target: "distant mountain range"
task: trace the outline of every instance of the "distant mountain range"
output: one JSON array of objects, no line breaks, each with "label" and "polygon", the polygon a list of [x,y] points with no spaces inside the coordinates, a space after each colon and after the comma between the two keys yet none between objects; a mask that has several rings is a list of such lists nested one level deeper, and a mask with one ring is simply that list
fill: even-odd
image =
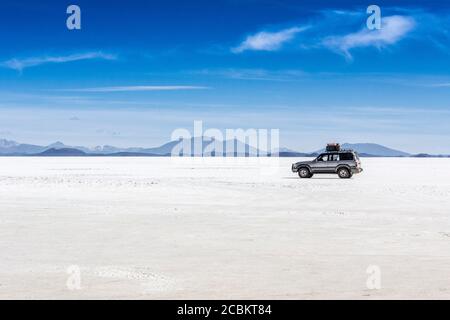
[{"label": "distant mountain range", "polygon": [[[367,155],[389,157],[407,157],[411,156],[411,154],[401,151],[389,148],[378,144],[370,143],[361,143],[355,144],[345,143],[341,145],[341,149],[351,149],[357,151],[361,155]],[[325,149],[322,149],[316,152],[320,153],[325,151]]]},{"label": "distant mountain range", "polygon": [[[238,140],[217,141],[206,137],[199,137],[186,140],[172,141],[164,144],[158,147],[150,148],[133,147],[129,148],[120,148],[108,145],[91,148],[80,146],[68,146],[61,142],[53,143],[47,146],[43,146],[27,144],[23,144],[13,141],[0,139],[0,156],[170,156],[175,149],[179,153],[187,154],[191,156],[214,156],[219,154],[218,150],[222,149],[221,155],[232,156],[240,156],[257,155],[264,152]],[[196,146],[201,146],[197,150]],[[182,151],[186,149],[185,153]]]},{"label": "distant mountain range", "polygon": [[[175,147],[180,153],[185,148],[190,149],[189,155],[194,156],[219,156],[219,154],[229,156],[255,156],[259,154],[266,154],[269,152],[259,150],[249,145],[238,140],[218,141],[205,137],[198,137],[187,140],[172,141],[164,144],[158,147],[150,148],[133,147],[127,148],[122,148],[106,145],[93,148],[89,148],[81,146],[68,146],[61,142],[56,142],[46,146],[19,143],[11,140],[0,139],[0,156],[40,156],[44,157],[67,156],[76,156],[80,157],[93,156],[102,156],[133,157],[144,156],[142,157],[170,156]],[[358,152],[360,156],[365,157],[450,157],[449,155],[431,155],[423,153],[414,155],[377,144],[371,143],[359,143],[355,144],[345,143],[341,145],[343,149],[352,149]],[[281,157],[313,157],[325,151],[321,149],[314,152],[300,152],[284,148],[280,148],[271,153],[273,155],[277,154]],[[227,147],[232,150],[238,151],[227,151]],[[196,145],[202,146],[197,150]],[[223,152],[218,152],[221,148]]]}]

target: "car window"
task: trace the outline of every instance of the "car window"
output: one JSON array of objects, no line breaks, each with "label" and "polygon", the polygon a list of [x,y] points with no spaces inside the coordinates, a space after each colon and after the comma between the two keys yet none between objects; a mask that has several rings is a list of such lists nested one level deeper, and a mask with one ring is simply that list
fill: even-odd
[{"label": "car window", "polygon": [[343,161],[349,161],[354,160],[353,154],[351,153],[344,153],[340,154],[340,159]]},{"label": "car window", "polygon": [[328,156],[327,154],[323,154],[321,155],[316,159],[319,161],[328,161]]},{"label": "car window", "polygon": [[330,154],[328,158],[329,161],[339,161],[339,154]]}]

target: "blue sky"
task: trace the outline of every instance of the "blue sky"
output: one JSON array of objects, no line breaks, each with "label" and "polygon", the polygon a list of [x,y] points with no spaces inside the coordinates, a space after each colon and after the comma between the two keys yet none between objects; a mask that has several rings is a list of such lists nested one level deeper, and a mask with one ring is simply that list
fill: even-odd
[{"label": "blue sky", "polygon": [[[303,151],[316,150],[329,141],[354,142],[374,142],[411,152],[450,153],[450,5],[439,1],[338,1],[219,0],[215,1],[118,1],[67,1],[2,1],[0,5],[0,137],[30,143],[46,144],[59,140],[72,145],[154,146],[166,142],[175,128],[191,128],[194,120],[203,120],[205,128],[279,128],[282,146]],[[81,30],[67,30],[66,25],[66,7],[75,3],[81,7]],[[374,3],[381,7],[382,30],[368,30],[366,7]]]}]

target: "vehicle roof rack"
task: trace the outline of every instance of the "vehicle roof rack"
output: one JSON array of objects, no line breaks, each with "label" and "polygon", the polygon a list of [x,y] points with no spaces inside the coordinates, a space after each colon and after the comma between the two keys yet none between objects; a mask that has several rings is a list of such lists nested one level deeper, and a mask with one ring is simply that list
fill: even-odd
[{"label": "vehicle roof rack", "polygon": [[337,153],[352,152],[356,152],[352,149],[341,149],[338,151],[326,151],[326,153]]}]

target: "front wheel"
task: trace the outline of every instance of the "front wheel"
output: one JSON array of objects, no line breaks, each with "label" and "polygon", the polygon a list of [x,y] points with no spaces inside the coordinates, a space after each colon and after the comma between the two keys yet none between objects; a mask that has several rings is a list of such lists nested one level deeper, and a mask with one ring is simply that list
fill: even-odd
[{"label": "front wheel", "polygon": [[300,178],[311,178],[312,176],[312,175],[308,168],[300,168],[298,172]]},{"label": "front wheel", "polygon": [[350,171],[346,168],[340,168],[337,173],[338,173],[338,176],[343,179],[348,179],[352,177],[352,175]]}]

